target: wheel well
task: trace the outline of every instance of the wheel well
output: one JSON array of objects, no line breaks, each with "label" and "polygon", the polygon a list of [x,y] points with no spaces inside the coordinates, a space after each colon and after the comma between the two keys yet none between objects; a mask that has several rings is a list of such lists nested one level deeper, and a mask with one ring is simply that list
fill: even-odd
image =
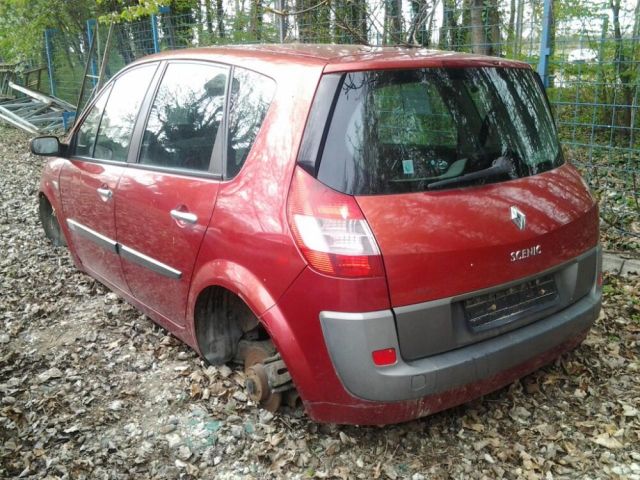
[{"label": "wheel well", "polygon": [[211,286],[204,289],[197,298],[194,311],[194,322],[196,337],[201,353],[210,364],[219,364],[227,362],[235,358],[238,351],[238,345],[241,339],[259,339],[268,338],[268,335],[250,308],[239,296],[227,289],[220,286]]},{"label": "wheel well", "polygon": [[55,209],[52,203],[44,192],[40,191],[38,194],[38,212],[40,221],[46,236],[54,246],[67,246],[67,242],[58,222]]},{"label": "wheel well", "polygon": [[53,212],[54,210],[53,203],[52,203],[44,192],[40,191],[39,193],[38,191],[38,206],[40,210],[40,214],[41,216],[44,211],[43,209],[47,209],[48,211]]},{"label": "wheel well", "polygon": [[50,205],[52,205],[45,193],[41,191],[39,191],[38,194],[39,203],[45,201]]}]

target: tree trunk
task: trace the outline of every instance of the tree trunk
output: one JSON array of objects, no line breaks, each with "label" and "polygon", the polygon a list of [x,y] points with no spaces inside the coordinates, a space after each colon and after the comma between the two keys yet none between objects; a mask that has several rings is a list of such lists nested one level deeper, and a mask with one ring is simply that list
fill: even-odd
[{"label": "tree trunk", "polygon": [[428,0],[412,0],[411,4],[413,16],[412,23],[409,29],[409,34],[407,40],[408,43],[425,46],[429,46],[431,38],[431,32],[429,28],[429,25],[433,17]]},{"label": "tree trunk", "polygon": [[501,51],[500,21],[497,0],[470,0],[470,25],[472,49],[473,53],[484,55],[499,55]]},{"label": "tree trunk", "polygon": [[484,0],[471,0],[470,5],[470,28],[471,34],[472,52],[476,54],[489,55],[490,51],[485,34],[485,26],[483,17],[484,9]]},{"label": "tree trunk", "polygon": [[262,37],[263,13],[264,9],[263,7],[262,0],[251,0],[250,23],[250,30],[253,35],[254,39],[259,41]]},{"label": "tree trunk", "polygon": [[517,7],[514,39],[513,56],[518,58],[521,54],[522,50],[523,19],[524,15],[524,0],[517,0],[518,4]]},{"label": "tree trunk", "polygon": [[498,4],[498,0],[490,0],[486,8],[486,16],[488,20],[488,27],[485,31],[489,48],[489,54],[498,56],[502,55],[502,41],[500,29],[500,14]]},{"label": "tree trunk", "polygon": [[517,7],[516,0],[511,0],[510,2],[509,17],[506,41],[507,45],[506,49],[508,54],[511,56],[515,56],[514,53],[513,42],[515,34],[515,20]]},{"label": "tree trunk", "polygon": [[310,12],[306,11],[306,4],[305,0],[296,0],[295,6],[296,12],[300,12],[294,17],[298,27],[298,40],[303,43],[309,43],[314,41],[313,28],[314,28],[311,17]]},{"label": "tree trunk", "polygon": [[439,44],[439,49],[455,50],[457,33],[457,23],[456,0],[443,0],[443,22],[442,29],[440,33]]},{"label": "tree trunk", "polygon": [[[551,3],[550,15],[550,19],[549,44],[549,57],[553,56],[555,50],[556,40],[556,11],[557,4],[556,0],[552,0]],[[550,61],[548,63],[548,87],[551,88],[554,86],[554,78],[555,66],[554,62]]]},{"label": "tree trunk", "polygon": [[211,34],[213,33],[213,14],[211,6],[211,0],[204,0],[205,7],[206,27],[207,31]]},{"label": "tree trunk", "polygon": [[401,10],[401,0],[386,0],[385,5],[385,17],[383,37],[383,45],[393,44],[397,44],[403,36],[402,33]]},{"label": "tree trunk", "polygon": [[216,0],[216,14],[217,26],[218,34],[219,38],[225,38],[224,16],[223,1],[221,0]]},{"label": "tree trunk", "polygon": [[331,4],[330,0],[327,0],[327,2],[325,5],[319,6],[314,10],[315,14],[315,19],[317,27],[317,34],[315,40],[318,42],[331,42]]},{"label": "tree trunk", "polygon": [[[622,37],[619,14],[620,14],[620,0],[610,0],[610,6],[612,13],[613,20],[615,45],[614,62],[617,76],[620,83],[620,88],[622,95],[622,102],[615,102],[619,104],[623,103],[622,111],[619,116],[620,120],[620,124],[623,128],[617,130],[623,138],[629,138],[631,125],[631,112],[633,100],[632,75],[632,71],[627,64]],[[618,122],[613,121],[614,125]],[[612,108],[621,108],[615,106]]]},{"label": "tree trunk", "polygon": [[462,19],[461,25],[457,32],[456,39],[456,43],[458,47],[458,50],[468,50],[472,43],[470,31],[471,27],[471,5],[472,0],[463,0]]}]

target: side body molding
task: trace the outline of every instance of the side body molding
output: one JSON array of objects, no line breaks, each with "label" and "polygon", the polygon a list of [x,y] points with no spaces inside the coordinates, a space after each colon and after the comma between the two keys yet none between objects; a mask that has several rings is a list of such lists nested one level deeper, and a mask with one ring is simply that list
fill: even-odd
[{"label": "side body molding", "polygon": [[118,254],[118,245],[116,241],[99,233],[92,229],[72,219],[67,219],[67,224],[72,231],[86,238],[109,251]]},{"label": "side body molding", "polygon": [[159,274],[178,281],[182,276],[181,272],[157,260],[127,246],[119,243],[115,240],[103,235],[88,227],[72,219],[67,219],[66,223],[70,230],[88,239],[99,246],[118,255],[127,260],[147,268]]}]

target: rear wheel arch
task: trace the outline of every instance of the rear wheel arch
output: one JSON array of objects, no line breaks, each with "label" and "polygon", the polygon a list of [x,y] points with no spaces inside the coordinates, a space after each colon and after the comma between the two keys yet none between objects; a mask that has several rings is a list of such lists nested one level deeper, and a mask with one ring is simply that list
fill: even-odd
[{"label": "rear wheel arch", "polygon": [[198,311],[198,307],[202,307],[203,295],[214,289],[220,289],[227,290],[240,299],[253,314],[263,334],[272,341],[277,350],[282,353],[282,348],[287,349],[293,340],[290,336],[290,328],[282,316],[274,316],[272,312],[276,303],[266,286],[249,269],[238,263],[225,259],[214,259],[200,265],[196,270],[192,279],[188,303],[187,317],[194,341],[203,357],[207,358],[204,345],[199,337],[202,332],[202,310]]}]

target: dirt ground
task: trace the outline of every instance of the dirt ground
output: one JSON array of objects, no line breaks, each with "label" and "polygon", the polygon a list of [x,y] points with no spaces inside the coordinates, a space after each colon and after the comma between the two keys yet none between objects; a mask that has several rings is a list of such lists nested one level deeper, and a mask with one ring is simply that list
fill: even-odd
[{"label": "dirt ground", "polygon": [[46,240],[38,223],[36,195],[43,160],[29,155],[26,135],[0,126],[0,478],[140,479],[155,478],[310,478],[507,479],[605,478],[640,479],[640,277],[606,277],[604,311],[583,345],[547,367],[502,390],[452,410],[406,424],[377,428],[347,427],[313,424],[300,409],[272,415],[249,403],[242,389],[243,373],[228,367],[209,367],[189,349],[94,280],[75,270],[65,249],[54,249]]}]

